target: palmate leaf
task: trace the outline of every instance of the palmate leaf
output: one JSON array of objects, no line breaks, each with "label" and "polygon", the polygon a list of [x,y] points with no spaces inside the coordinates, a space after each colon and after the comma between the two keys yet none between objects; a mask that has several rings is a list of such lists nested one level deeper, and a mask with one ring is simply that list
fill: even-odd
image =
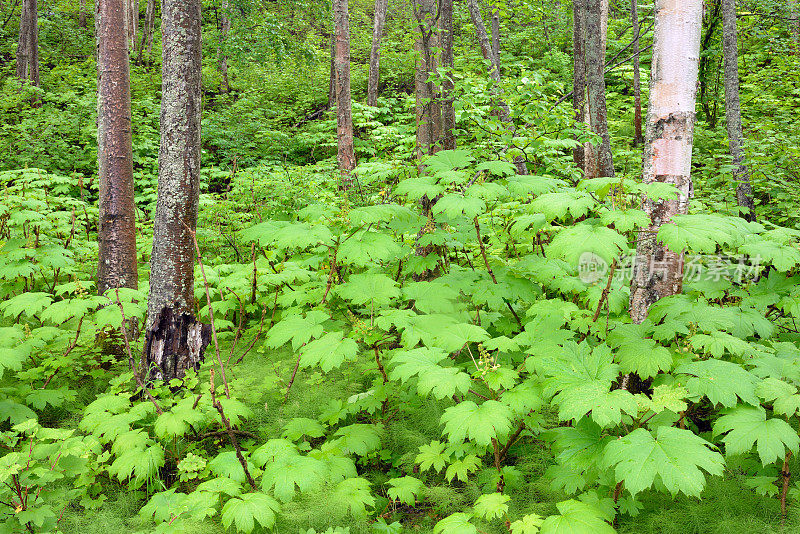
[{"label": "palmate leaf", "polygon": [[609,386],[602,381],[595,380],[571,386],[563,390],[552,399],[559,407],[559,419],[564,420],[573,420],[577,421],[589,413],[591,418],[599,425],[604,428],[611,425],[620,425],[623,412],[635,417],[638,412],[638,404],[635,397],[629,392],[625,390],[617,390],[609,391]]},{"label": "palmate leaf", "polygon": [[694,347],[701,349],[717,358],[723,356],[726,352],[738,356],[750,355],[754,352],[753,347],[746,341],[725,332],[714,331],[709,334],[696,334],[690,337],[690,341]]},{"label": "palmate leaf", "polygon": [[462,458],[452,461],[447,468],[445,475],[446,480],[451,481],[457,478],[459,480],[463,482],[467,481],[469,474],[478,470],[482,464],[481,460],[477,456],[470,454]]},{"label": "palmate leaf", "polygon": [[773,403],[773,409],[775,413],[791,417],[800,410],[800,395],[797,394],[797,387],[775,377],[768,377],[761,382],[757,388],[757,392],[758,396],[766,401]]},{"label": "palmate leaf", "polygon": [[438,364],[445,360],[449,360],[446,353],[439,349],[422,347],[415,349],[398,351],[391,359],[389,363],[392,368],[389,375],[392,380],[407,381],[415,375],[419,377],[418,386],[418,391],[422,396],[432,392],[437,399],[453,396],[456,392],[466,393],[470,387],[471,381],[469,375],[454,367],[443,367]]},{"label": "palmate leaf", "polygon": [[625,373],[636,373],[642,378],[650,378],[662,371],[669,371],[673,364],[673,358],[670,351],[649,338],[642,338],[634,342],[626,341],[616,350],[615,359],[620,363],[620,370]]},{"label": "palmate leaf", "polygon": [[499,176],[513,176],[516,172],[516,167],[512,162],[498,160],[496,161],[490,161],[481,163],[475,167],[479,171],[486,171],[491,174]]},{"label": "palmate leaf", "polygon": [[373,231],[363,231],[355,234],[340,245],[337,255],[337,262],[347,265],[366,266],[377,263],[389,261],[397,257],[402,251],[401,246],[389,234]]},{"label": "palmate leaf", "polygon": [[577,268],[582,255],[589,253],[594,254],[609,264],[623,252],[627,251],[627,239],[616,231],[606,227],[584,222],[562,229],[553,239],[547,250],[548,257],[553,257],[563,259],[569,264]]},{"label": "palmate leaf", "polygon": [[436,523],[433,530],[434,534],[477,534],[478,532],[476,527],[469,522],[470,517],[467,513],[458,512],[460,513],[455,513]]},{"label": "palmate leaf", "polygon": [[575,219],[582,217],[588,214],[590,208],[594,206],[595,202],[587,192],[573,190],[542,194],[533,200],[529,205],[529,209],[535,212],[544,214],[549,220],[558,219],[564,219],[568,213]]},{"label": "palmate leaf", "polygon": [[8,298],[2,303],[0,303],[0,310],[6,318],[16,318],[24,313],[28,317],[33,317],[47,308],[52,302],[52,297],[49,293],[37,292],[23,292],[18,295]]},{"label": "palmate leaf", "polygon": [[345,284],[340,285],[336,290],[337,294],[342,298],[358,305],[363,305],[369,303],[379,307],[388,304],[391,300],[399,297],[401,293],[397,287],[397,283],[386,275],[377,273],[366,273],[352,275]]},{"label": "palmate leaf", "polygon": [[295,485],[302,492],[309,491],[322,484],[325,471],[325,464],[320,460],[312,457],[296,454],[279,457],[276,461],[266,463],[261,483],[261,488],[266,491],[272,489],[276,498],[283,502],[289,502],[295,495]]},{"label": "palmate leaf", "polygon": [[713,359],[686,363],[679,366],[675,371],[677,373],[690,375],[686,385],[691,394],[707,396],[712,403],[731,408],[737,404],[737,397],[749,404],[756,406],[760,404],[756,395],[756,388],[758,384],[758,378],[737,364],[720,360]]},{"label": "palmate leaf", "polygon": [[504,516],[508,511],[508,503],[512,497],[501,493],[483,494],[476,500],[473,513],[477,516],[485,519],[490,520]]},{"label": "palmate leaf", "polygon": [[707,214],[674,215],[668,224],[661,225],[656,238],[674,252],[681,252],[687,249],[699,253],[712,253],[716,251],[717,247],[726,245],[735,247],[745,242],[745,236],[753,232],[759,225],[752,227],[741,218]]},{"label": "palmate leaf", "polygon": [[776,269],[781,272],[786,272],[790,270],[800,263],[800,250],[793,246],[762,238],[759,236],[750,238],[747,243],[739,247],[739,252],[758,259],[760,264],[770,263]]},{"label": "palmate leaf", "polygon": [[471,401],[465,401],[446,409],[440,420],[451,443],[458,443],[468,439],[481,446],[490,446],[493,438],[501,440],[507,436],[511,429],[513,412],[510,408],[494,400],[488,400],[479,406]]},{"label": "palmate leaf", "polygon": [[353,424],[340,428],[334,435],[340,437],[336,442],[341,450],[346,454],[354,454],[363,456],[379,448],[381,443],[381,436],[380,429],[371,424]]},{"label": "palmate leaf", "polygon": [[446,446],[441,442],[433,440],[430,444],[419,446],[420,453],[415,457],[415,462],[419,464],[421,472],[432,469],[437,472],[441,471],[450,459],[451,453],[446,451]]},{"label": "palmate leaf", "polygon": [[373,507],[375,504],[375,498],[371,495],[370,483],[366,479],[358,477],[359,478],[350,478],[343,480],[337,484],[331,496],[332,500],[349,510],[350,514],[355,517],[364,517],[366,514],[366,506]]},{"label": "palmate leaf", "polygon": [[686,410],[687,406],[685,399],[688,395],[688,391],[683,386],[669,385],[659,385],[654,388],[652,396],[650,400],[650,409],[657,414],[664,410],[669,410],[677,414],[682,411]]},{"label": "palmate leaf", "polygon": [[512,534],[538,534],[544,519],[540,516],[536,514],[529,514],[522,517],[522,518],[511,523],[510,528]]},{"label": "palmate leaf", "polygon": [[595,506],[576,500],[562,501],[556,505],[560,514],[548,517],[542,522],[539,534],[615,534],[615,529],[608,523],[609,517]]},{"label": "palmate leaf", "polygon": [[261,492],[257,493],[249,493],[231,499],[223,506],[221,520],[226,529],[233,524],[239,533],[248,534],[254,530],[256,521],[263,529],[271,529],[276,519],[276,512],[280,511],[280,504],[269,496]]},{"label": "palmate leaf", "polygon": [[421,176],[406,179],[401,181],[395,189],[395,193],[399,195],[405,195],[412,200],[419,200],[423,197],[434,198],[444,191],[444,187],[436,183],[436,179],[432,176]]},{"label": "palmate leaf", "polygon": [[767,419],[765,410],[761,407],[739,406],[721,417],[713,427],[714,435],[728,434],[723,438],[726,448],[726,454],[735,455],[750,451],[755,443],[762,465],[770,464],[784,457],[785,448],[797,455],[800,438],[797,433],[785,420],[776,418]]},{"label": "palmate leaf", "polygon": [[603,213],[600,219],[603,224],[608,225],[613,224],[615,229],[620,232],[627,232],[636,228],[648,226],[651,222],[650,218],[644,211],[637,209],[629,209],[625,210],[610,210]]},{"label": "palmate leaf", "polygon": [[486,205],[485,201],[479,198],[463,196],[455,193],[445,195],[436,201],[432,209],[434,214],[444,214],[451,219],[456,219],[463,216],[470,219],[482,214],[486,211]]},{"label": "palmate leaf", "polygon": [[273,326],[268,332],[266,338],[266,345],[271,348],[279,348],[291,340],[293,349],[297,350],[311,339],[316,338],[322,335],[323,331],[322,323],[329,319],[328,315],[321,311],[313,310],[307,313],[305,317],[295,314],[284,318]]},{"label": "palmate leaf", "polygon": [[425,160],[424,163],[432,172],[448,171],[467,167],[475,161],[468,150],[458,149],[456,150],[446,150],[440,151]]},{"label": "palmate leaf", "polygon": [[312,341],[300,349],[300,365],[304,368],[318,366],[325,372],[328,372],[334,368],[338,368],[346,361],[351,361],[355,359],[358,351],[358,345],[353,339],[345,338],[342,330],[325,334],[320,338]]},{"label": "palmate leaf", "polygon": [[386,492],[390,499],[397,500],[412,507],[416,502],[416,498],[425,485],[417,478],[409,476],[405,476],[391,479],[386,483],[392,487]]},{"label": "palmate leaf", "polygon": [[625,488],[633,495],[652,486],[657,476],[671,494],[682,492],[688,496],[699,496],[705,484],[705,477],[701,469],[712,475],[720,476],[723,470],[724,460],[719,453],[711,450],[712,445],[689,430],[663,426],[656,429],[656,437],[650,432],[642,428],[637,429],[622,438],[612,441],[605,447],[604,462],[609,468],[614,468],[616,482],[624,481]]},{"label": "palmate leaf", "polygon": [[449,353],[460,350],[466,343],[479,343],[488,340],[491,336],[481,327],[476,325],[465,323],[450,323],[444,325],[436,331],[433,331],[433,342],[436,347],[440,348]]},{"label": "palmate leaf", "polygon": [[314,438],[318,438],[324,435],[325,431],[324,426],[317,421],[312,419],[299,417],[301,418],[294,418],[287,423],[283,428],[283,432],[281,436],[292,441],[298,441],[303,437]]}]

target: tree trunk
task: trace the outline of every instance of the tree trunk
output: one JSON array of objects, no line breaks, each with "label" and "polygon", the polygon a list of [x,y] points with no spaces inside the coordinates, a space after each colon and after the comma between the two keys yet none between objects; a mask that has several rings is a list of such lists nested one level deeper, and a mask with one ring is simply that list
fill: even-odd
[{"label": "tree trunk", "polygon": [[80,0],[79,5],[79,26],[83,28],[87,27],[86,12],[86,0]]},{"label": "tree trunk", "polygon": [[337,113],[337,126],[338,148],[337,158],[341,179],[340,189],[345,190],[349,189],[351,182],[351,174],[356,166],[356,160],[354,152],[354,139],[351,109],[350,58],[350,35],[348,9],[348,0],[334,0],[333,6],[334,10],[335,38],[336,48],[335,61]]},{"label": "tree trunk", "polygon": [[665,200],[644,199],[642,207],[650,217],[652,223],[639,234],[630,298],[630,311],[633,322],[643,323],[651,304],[664,297],[680,293],[682,289],[684,257],[683,252],[672,252],[655,239],[660,226],[669,223],[674,215],[687,213],[693,189],[690,173],[697,89],[703,0],[657,0],[655,7],[655,28],[646,134],[643,163],[643,183],[659,182],[673,184],[680,192],[677,199]]},{"label": "tree trunk", "polygon": [[498,7],[495,5],[491,5],[491,13],[492,47],[492,51],[499,64],[500,50],[500,13]]},{"label": "tree trunk", "polygon": [[[498,110],[498,115],[501,121],[511,129],[512,133],[516,130],[511,117],[510,108],[502,97],[502,91],[500,87],[501,80],[499,58],[494,52],[493,46],[482,18],[477,0],[467,0],[467,5],[478,39],[484,59],[489,62],[489,70],[488,75],[495,83],[492,93],[496,96],[496,106]],[[521,155],[514,158],[514,163],[517,169],[518,174],[523,175],[527,175],[527,164],[525,158]]]},{"label": "tree trunk", "polygon": [[413,0],[416,18],[419,31],[415,46],[418,56],[415,75],[417,141],[418,158],[434,153],[440,148],[439,144],[442,126],[441,119],[441,103],[438,85],[429,79],[437,73],[437,59],[435,55],[435,50],[438,46],[436,27],[437,14],[436,9],[437,0]]},{"label": "tree trunk", "polygon": [[38,87],[40,82],[39,75],[38,30],[38,21],[37,0],[23,0],[20,22],[19,33],[19,38],[17,50],[17,58],[16,75],[19,80],[24,81],[28,81],[33,85]]},{"label": "tree trunk", "polygon": [[102,295],[107,289],[124,287],[136,289],[138,284],[134,194],[129,65],[127,44],[123,20],[123,0],[97,0],[96,7],[97,64],[98,70],[98,155],[99,177],[99,217],[98,234],[99,250],[98,273],[98,292]]},{"label": "tree trunk", "polygon": [[456,122],[454,102],[452,72],[454,64],[453,49],[453,0],[442,0],[439,20],[441,47],[441,66],[447,71],[442,83],[442,98],[441,102],[442,126],[442,149],[451,150],[456,148],[455,128]]},{"label": "tree trunk", "polygon": [[[586,0],[573,0],[573,96],[572,100],[576,123],[586,123],[585,103],[586,81],[585,50],[585,28]],[[585,144],[578,144],[573,150],[573,159],[577,167],[581,170],[585,170]]]},{"label": "tree trunk", "polygon": [[792,36],[792,42],[795,54],[800,54],[800,15],[797,11],[797,0],[789,0],[789,11]]},{"label": "tree trunk", "polygon": [[199,197],[201,92],[201,0],[162,0],[163,55],[162,62],[161,141],[159,155],[158,199],[155,216],[145,348],[145,361],[151,378],[168,380],[183,376],[187,369],[198,367],[209,339],[208,328],[198,323],[192,315],[194,307],[194,232],[196,227]]},{"label": "tree trunk", "polygon": [[[147,0],[144,23],[137,59],[137,64],[142,65],[151,63],[151,57],[152,47],[155,16],[155,0]],[[146,53],[147,59],[144,58]]]},{"label": "tree trunk", "polygon": [[642,133],[642,119],[640,77],[640,47],[639,43],[640,33],[638,14],[637,0],[631,0],[631,20],[633,31],[633,80],[634,102],[634,125],[635,129],[634,146],[641,144],[644,140]]},{"label": "tree trunk", "polygon": [[218,62],[221,78],[220,89],[220,93],[226,94],[230,92],[230,88],[228,76],[228,58],[227,53],[224,49],[230,29],[229,8],[228,0],[222,0],[220,12],[220,41],[218,47]]},{"label": "tree trunk", "polygon": [[370,57],[368,85],[367,92],[367,105],[376,107],[378,94],[379,80],[380,51],[382,36],[386,18],[388,5],[388,0],[375,0],[375,7],[373,33]]},{"label": "tree trunk", "polygon": [[139,4],[139,0],[127,0],[125,7],[127,16],[126,20],[128,36],[128,45],[130,49],[134,49],[138,30]]},{"label": "tree trunk", "polygon": [[614,177],[613,159],[610,144],[610,138],[608,129],[604,74],[605,66],[605,36],[607,24],[608,5],[607,0],[587,0],[586,25],[586,88],[588,104],[588,114],[591,130],[602,138],[601,144],[597,147],[591,146],[592,158],[585,154],[588,161],[586,178],[592,178],[600,176]]},{"label": "tree trunk", "polygon": [[733,173],[737,183],[736,194],[738,205],[744,210],[743,217],[749,221],[754,221],[754,205],[749,172],[744,160],[743,139],[739,90],[738,58],[737,41],[737,24],[735,0],[722,0],[723,32],[723,47],[725,70],[726,124],[729,140],[729,146],[734,168]]}]

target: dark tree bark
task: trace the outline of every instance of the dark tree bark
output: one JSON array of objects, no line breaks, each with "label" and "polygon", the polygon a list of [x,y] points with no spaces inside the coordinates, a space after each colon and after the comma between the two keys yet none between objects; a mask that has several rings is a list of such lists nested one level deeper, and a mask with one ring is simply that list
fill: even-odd
[{"label": "dark tree bark", "polygon": [[218,48],[218,64],[221,77],[220,89],[220,93],[226,94],[230,92],[230,88],[228,76],[228,58],[227,53],[224,49],[230,29],[229,8],[228,0],[222,0],[220,12],[220,42]]},{"label": "dark tree bark", "polygon": [[413,0],[415,15],[419,31],[415,46],[418,56],[415,74],[416,113],[417,135],[417,150],[419,159],[426,155],[435,153],[440,147],[440,139],[442,127],[440,94],[438,85],[429,79],[437,72],[437,60],[434,49],[439,47],[436,29],[438,16],[437,9],[437,0]]},{"label": "dark tree bark", "polygon": [[367,96],[367,105],[372,106],[376,106],[377,102],[379,83],[380,50],[382,37],[387,14],[388,0],[375,0],[373,33],[370,57]]},{"label": "dark tree bark", "polygon": [[633,32],[633,80],[634,102],[634,125],[635,129],[634,144],[636,147],[644,141],[642,130],[642,115],[640,77],[640,48],[639,41],[640,35],[638,13],[637,0],[631,0],[631,20]]},{"label": "dark tree bark", "polygon": [[[573,96],[572,101],[575,114],[575,121],[582,124],[586,122],[585,104],[586,96],[585,31],[586,0],[573,0]],[[581,170],[585,170],[585,144],[578,144],[573,150],[573,159],[577,167]]]},{"label": "dark tree bark", "polygon": [[80,27],[84,28],[87,26],[86,11],[86,0],[80,0],[79,5],[79,14],[78,18]]},{"label": "dark tree bark", "polygon": [[440,18],[441,63],[447,72],[442,82],[442,149],[451,150],[456,148],[455,126],[456,122],[454,103],[454,85],[452,79],[452,70],[454,65],[453,48],[453,0],[442,0]]},{"label": "dark tree bark", "polygon": [[167,380],[183,376],[187,369],[198,367],[209,338],[203,334],[205,326],[199,324],[192,315],[194,307],[194,232],[196,227],[199,197],[201,86],[201,0],[162,0],[162,26],[163,44],[162,67],[161,140],[159,155],[158,199],[154,221],[154,233],[146,330],[145,361],[151,378]]},{"label": "dark tree bark", "polygon": [[39,75],[38,30],[38,21],[37,0],[23,0],[20,22],[17,55],[16,75],[19,80],[24,81],[28,81],[33,85],[38,87],[40,82]]},{"label": "dark tree bark", "polygon": [[337,129],[338,147],[337,158],[341,179],[340,189],[345,190],[349,189],[351,182],[351,174],[356,166],[356,160],[354,152],[354,139],[351,109],[350,56],[350,35],[348,9],[348,0],[333,0],[336,51],[335,58],[337,114]]},{"label": "dark tree bark", "polygon": [[738,205],[744,210],[743,217],[750,221],[754,220],[754,204],[749,170],[745,164],[743,145],[744,144],[741,118],[739,86],[737,35],[737,24],[735,0],[722,0],[723,34],[723,47],[725,71],[726,124],[729,141],[729,145],[734,167],[733,174],[737,183],[736,194]]},{"label": "dark tree bark", "polygon": [[139,42],[137,58],[137,64],[142,65],[146,64],[151,65],[151,60],[153,37],[155,18],[155,0],[147,0],[144,23],[142,30],[142,36]]},{"label": "dark tree bark", "polygon": [[661,182],[674,185],[680,191],[677,199],[664,200],[644,199],[642,207],[650,217],[652,223],[639,233],[630,298],[630,313],[634,324],[643,322],[651,305],[660,299],[681,292],[684,267],[684,253],[671,251],[655,239],[661,226],[668,223],[674,215],[687,213],[693,187],[691,177],[691,159],[694,131],[703,0],[657,0],[655,6],[655,28],[646,136],[643,163],[643,183]]},{"label": "dark tree bark", "polygon": [[98,291],[101,295],[111,288],[125,287],[134,289],[138,287],[132,146],[129,59],[123,17],[124,0],[97,0],[95,21],[97,38],[98,94],[99,223],[98,228],[99,255],[98,268]]},{"label": "dark tree bark", "polygon": [[606,0],[587,0],[586,25],[586,62],[586,83],[589,113],[589,119],[592,131],[600,136],[602,141],[597,150],[596,169],[590,168],[587,173],[587,179],[599,176],[609,177],[614,176],[614,170],[607,119],[604,72],[605,68],[605,50],[603,6]]}]

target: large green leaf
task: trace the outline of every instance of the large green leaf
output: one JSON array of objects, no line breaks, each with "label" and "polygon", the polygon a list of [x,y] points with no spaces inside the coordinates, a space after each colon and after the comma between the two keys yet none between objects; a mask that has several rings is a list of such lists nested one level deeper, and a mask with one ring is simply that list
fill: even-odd
[{"label": "large green leaf", "polygon": [[727,454],[735,455],[750,451],[755,443],[762,465],[767,465],[783,458],[786,449],[797,455],[800,438],[797,433],[785,420],[774,418],[767,419],[765,410],[761,407],[745,406],[739,406],[721,417],[715,424],[713,429],[716,436],[727,433],[723,440]]}]

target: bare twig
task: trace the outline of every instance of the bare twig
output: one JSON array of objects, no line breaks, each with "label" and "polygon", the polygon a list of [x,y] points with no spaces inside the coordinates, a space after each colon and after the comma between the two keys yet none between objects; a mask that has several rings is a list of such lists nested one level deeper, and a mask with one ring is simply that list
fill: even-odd
[{"label": "bare twig", "polygon": [[225,371],[224,365],[222,361],[216,330],[213,311],[210,294],[210,289],[205,272],[201,254],[196,236],[196,232],[184,224],[192,237],[197,257],[197,261],[200,267],[201,273],[204,283],[210,320],[212,331],[212,335],[215,347],[215,351],[220,369],[220,373],[222,378],[226,397],[230,399],[230,393]]},{"label": "bare twig", "polygon": [[219,413],[227,434],[235,450],[236,456],[243,468],[244,473],[249,484],[255,492],[257,487],[247,465],[247,461],[243,456],[242,449],[236,437],[236,434],[232,428],[229,421],[225,415],[222,405],[216,397],[215,393],[214,378],[214,370],[212,367],[210,378],[210,391],[212,398],[212,404]]}]

